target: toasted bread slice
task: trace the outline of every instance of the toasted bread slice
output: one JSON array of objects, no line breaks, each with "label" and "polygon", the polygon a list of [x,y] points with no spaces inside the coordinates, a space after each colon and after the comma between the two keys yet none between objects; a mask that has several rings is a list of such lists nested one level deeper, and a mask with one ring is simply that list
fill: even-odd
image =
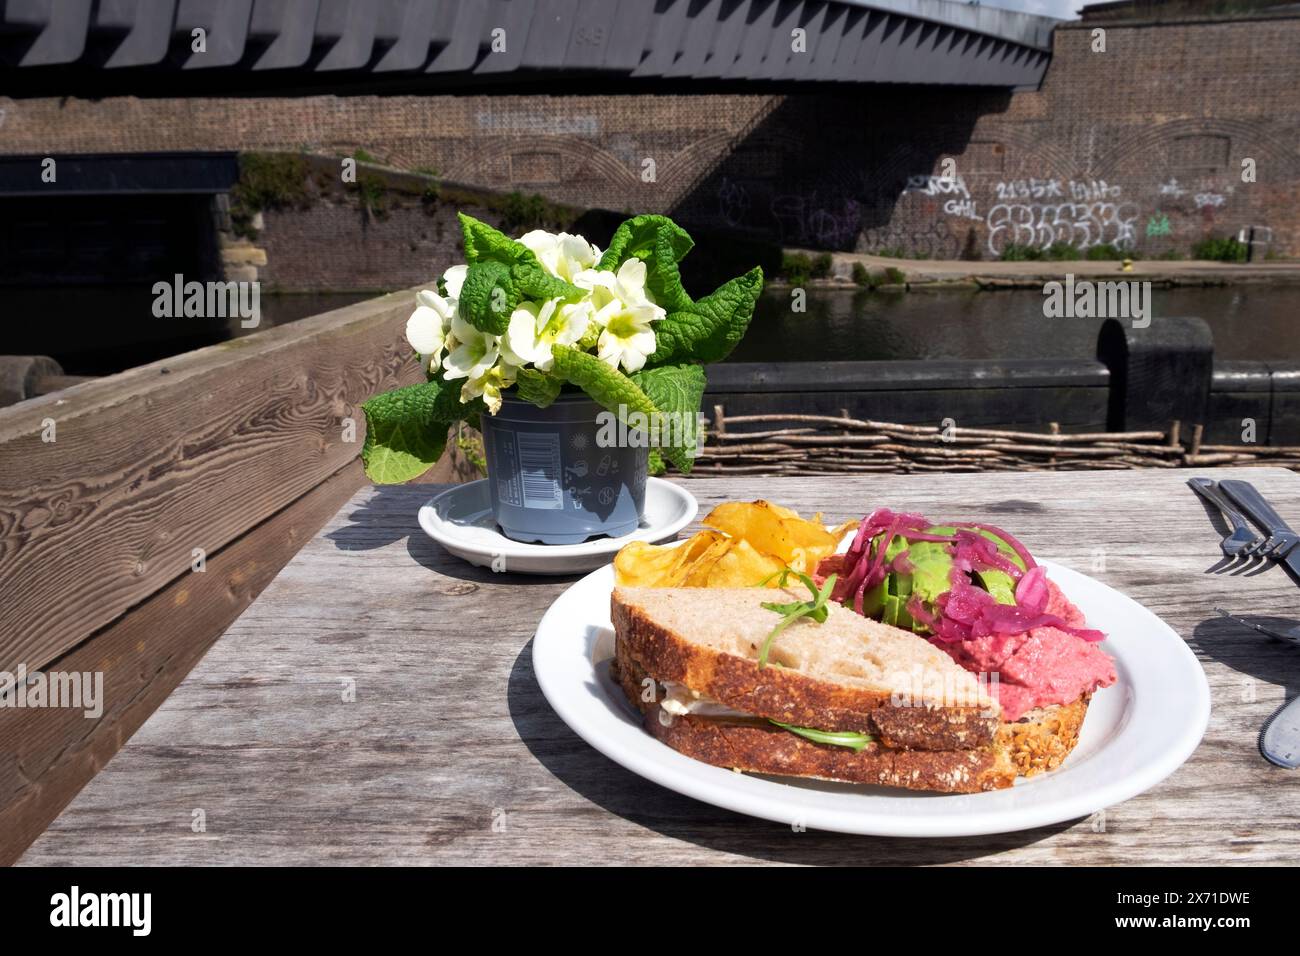
[{"label": "toasted bread slice", "polygon": [[645,672],[626,655],[626,645],[619,645],[615,674],[627,698],[644,713],[643,726],[652,736],[686,756],[718,767],[754,773],[802,777],[950,793],[978,792],[1011,786],[1017,774],[1005,748],[998,746],[945,751],[897,749],[873,742],[857,753],[847,748],[816,743],[789,732],[761,718],[675,716],[667,712],[644,691]]},{"label": "toasted bread slice", "polygon": [[1058,767],[1074,747],[1091,699],[1086,695],[1069,704],[1039,708],[1015,723],[1001,723],[992,747],[945,751],[897,749],[871,743],[860,752],[807,740],[759,718],[676,716],[666,712],[645,688],[646,672],[626,654],[626,644],[616,644],[615,677],[629,701],[643,713],[643,726],[652,736],[683,754],[718,767],[754,773],[802,777],[951,793],[979,792],[1010,787],[1018,775],[1029,776]]},{"label": "toasted bread slice", "polygon": [[975,678],[944,653],[913,633],[875,622],[833,603],[824,624],[802,619],[788,626],[772,643],[766,668],[757,665],[760,648],[781,617],[761,604],[804,600],[808,595],[771,589],[615,588],[612,600],[612,614],[620,656],[657,681],[678,683],[735,710],[784,723],[830,731],[855,731],[872,735],[882,747],[942,751],[991,748],[999,723],[999,707]]},{"label": "toasted bread slice", "polygon": [[1084,694],[1071,703],[1037,708],[1029,712],[1016,722],[1002,722],[997,733],[997,747],[1005,751],[1020,776],[1030,776],[1058,767],[1076,746],[1092,695]]}]

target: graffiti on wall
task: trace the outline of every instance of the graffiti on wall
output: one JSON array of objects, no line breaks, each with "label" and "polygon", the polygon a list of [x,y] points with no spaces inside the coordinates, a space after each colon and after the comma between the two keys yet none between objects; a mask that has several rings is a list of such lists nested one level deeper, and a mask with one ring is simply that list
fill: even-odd
[{"label": "graffiti on wall", "polygon": [[1081,250],[1100,244],[1110,244],[1120,249],[1132,249],[1135,243],[1138,208],[1133,202],[1100,202],[1024,203],[1001,203],[992,207],[986,219],[988,229],[987,246],[991,254],[998,255],[1010,244],[1047,248],[1056,243],[1067,243]]},{"label": "graffiti on wall", "polygon": [[958,259],[962,252],[962,240],[952,231],[947,220],[934,220],[926,228],[910,231],[900,227],[885,226],[866,230],[864,234],[865,249],[894,254],[901,251],[914,256],[932,259]]},{"label": "graffiti on wall", "polygon": [[1137,204],[1123,200],[1121,187],[1102,180],[1068,180],[1034,177],[993,183],[993,202],[984,216],[962,177],[909,176],[904,192],[947,198],[941,207],[945,216],[982,221],[987,229],[986,247],[992,255],[999,256],[1008,245],[1032,246],[1045,249],[1055,243],[1068,243],[1082,250],[1104,243],[1131,250],[1136,242],[1138,210]]},{"label": "graffiti on wall", "polygon": [[[1184,184],[1173,178],[1159,185],[1149,197],[1154,210],[1137,201],[1129,186],[1098,178],[1030,177],[973,183],[954,173],[945,175],[918,174],[905,177],[902,192],[924,202],[909,215],[872,219],[873,199],[854,197],[854,189],[826,188],[795,192],[773,192],[752,183],[722,177],[716,194],[719,218],[729,227],[739,229],[763,228],[776,234],[784,243],[822,248],[858,248],[896,250],[909,255],[951,258],[983,255],[998,258],[1012,245],[1046,250],[1059,242],[1083,251],[1102,244],[1131,252],[1143,240],[1169,241],[1179,232],[1178,217],[1197,211],[1207,220],[1226,207],[1233,189],[1205,178]],[[874,203],[891,202],[887,193]]]},{"label": "graffiti on wall", "polygon": [[1159,213],[1150,217],[1147,222],[1146,229],[1146,236],[1155,238],[1168,236],[1172,234],[1172,229],[1168,216],[1162,213]]},{"label": "graffiti on wall", "polygon": [[962,176],[929,176],[909,176],[905,192],[918,192],[924,195],[943,198],[942,208],[946,215],[963,219],[980,220],[976,204]]},{"label": "graffiti on wall", "polygon": [[1203,184],[1197,191],[1183,186],[1176,178],[1172,178],[1166,182],[1160,185],[1158,191],[1160,196],[1176,200],[1190,195],[1194,206],[1198,209],[1215,209],[1225,206],[1227,201],[1226,193],[1232,193],[1232,187],[1228,186],[1224,192],[1214,191]]},{"label": "graffiti on wall", "polygon": [[837,248],[854,242],[861,227],[861,207],[858,201],[846,198],[834,203],[819,202],[817,191],[807,194],[778,194],[771,199],[769,210],[779,227],[782,237],[821,247]]}]

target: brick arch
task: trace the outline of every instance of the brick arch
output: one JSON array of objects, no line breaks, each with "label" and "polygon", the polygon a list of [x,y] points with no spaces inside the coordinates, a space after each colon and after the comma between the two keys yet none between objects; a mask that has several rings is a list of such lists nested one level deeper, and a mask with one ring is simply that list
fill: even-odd
[{"label": "brick arch", "polygon": [[1274,131],[1262,128],[1256,118],[1242,120],[1197,118],[1166,121],[1135,132],[1099,159],[1098,166],[1104,169],[1149,169],[1153,156],[1163,154],[1168,143],[1177,138],[1190,135],[1227,136],[1233,146],[1228,172],[1234,173],[1241,158],[1236,152],[1241,142],[1262,143],[1268,151],[1270,158],[1281,161],[1284,173],[1300,174],[1300,154],[1295,145],[1300,139],[1300,127]]},{"label": "brick arch", "polygon": [[[635,187],[640,181],[634,170],[610,152],[588,141],[559,136],[535,136],[525,139],[502,137],[484,144],[485,148],[475,149],[470,158],[451,164],[444,175],[450,180],[478,184],[495,185],[492,168],[518,154],[545,152],[554,153],[571,162],[565,164],[582,170],[584,176],[590,176],[604,188],[614,193]],[[566,182],[562,180],[557,185],[539,187],[544,191],[553,192],[564,189]]]},{"label": "brick arch", "polygon": [[[1036,130],[1029,130],[1020,125],[1008,125],[980,132],[977,138],[981,141],[990,141],[999,143],[1006,149],[1008,157],[1014,160],[1021,167],[1027,167],[1034,172],[1028,174],[1042,178],[1068,179],[1083,173],[1074,154],[1066,145],[1050,143]],[[1017,169],[1004,169],[1001,173],[993,174],[983,171],[974,171],[985,176],[994,175],[1009,179],[1018,178],[1022,175]]]}]

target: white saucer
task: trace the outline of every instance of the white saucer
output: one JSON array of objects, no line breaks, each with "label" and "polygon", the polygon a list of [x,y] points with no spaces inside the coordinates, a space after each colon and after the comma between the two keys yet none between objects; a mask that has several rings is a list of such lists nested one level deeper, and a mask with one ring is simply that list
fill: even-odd
[{"label": "white saucer", "polygon": [[615,538],[603,537],[572,545],[547,545],[513,541],[502,534],[492,518],[487,479],[456,486],[435,497],[420,508],[418,518],[421,528],[448,551],[472,564],[506,572],[547,575],[562,575],[585,572],[608,564],[619,549],[631,541],[661,542],[672,538],[695,518],[699,508],[696,499],[680,485],[650,476],[647,480],[644,514],[641,526],[634,532]]}]

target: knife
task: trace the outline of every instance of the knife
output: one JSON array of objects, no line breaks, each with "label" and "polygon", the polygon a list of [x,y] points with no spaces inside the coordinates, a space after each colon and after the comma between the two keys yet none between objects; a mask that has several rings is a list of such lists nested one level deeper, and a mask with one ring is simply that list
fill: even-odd
[{"label": "knife", "polygon": [[[1237,624],[1278,640],[1300,645],[1300,625],[1294,625],[1283,630],[1274,628],[1234,615],[1220,607],[1214,607],[1215,612],[1221,616]],[[1273,620],[1268,617],[1263,620]]]},{"label": "knife", "polygon": [[1266,723],[1260,733],[1259,746],[1262,755],[1272,763],[1288,769],[1295,769],[1300,766],[1300,697],[1297,697],[1278,710]]},{"label": "knife", "polygon": [[1248,482],[1234,479],[1226,479],[1219,482],[1219,488],[1249,516],[1256,524],[1269,533],[1271,543],[1258,551],[1284,564],[1300,581],[1300,550],[1295,546],[1300,543],[1300,538],[1254,486]]}]

